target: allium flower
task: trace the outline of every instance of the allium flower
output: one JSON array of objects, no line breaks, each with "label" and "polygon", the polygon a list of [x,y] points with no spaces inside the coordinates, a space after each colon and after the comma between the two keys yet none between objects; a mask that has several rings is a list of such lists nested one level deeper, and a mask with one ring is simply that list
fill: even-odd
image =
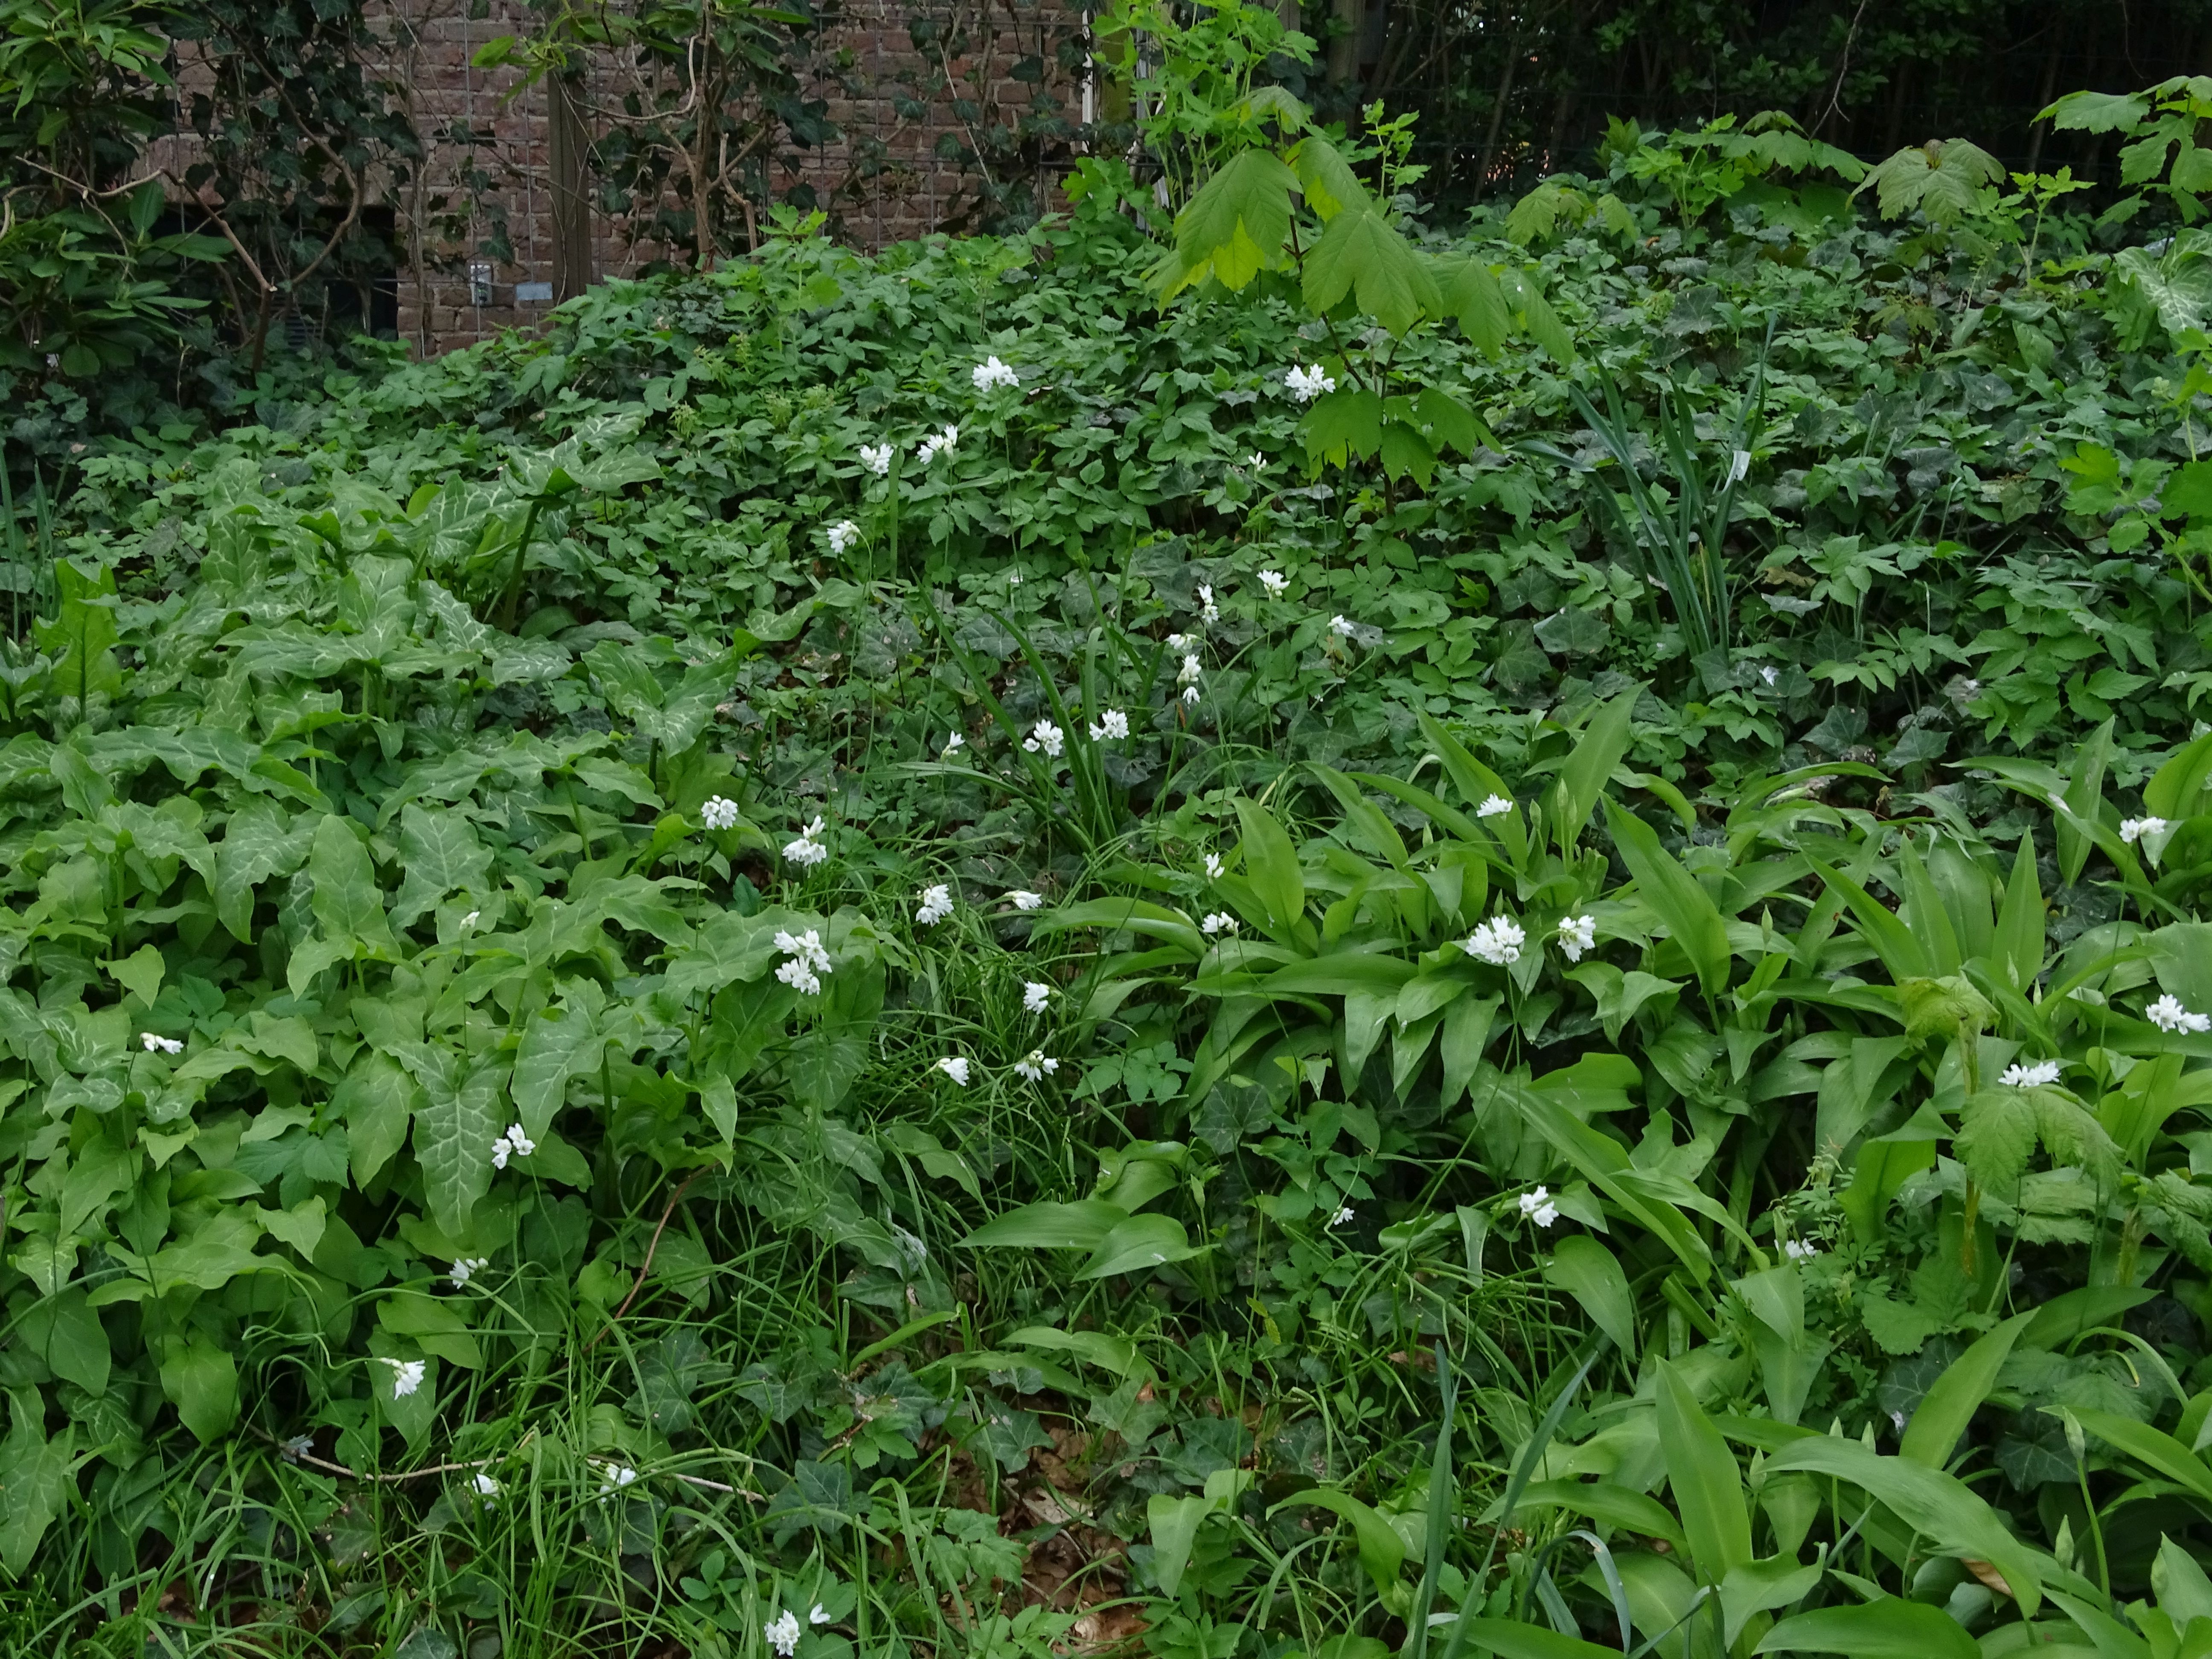
[{"label": "allium flower", "polygon": [[949,758],[966,745],[964,738],[961,732],[955,732],[949,734],[945,744],[940,752],[940,758]]},{"label": "allium flower", "polygon": [[809,1623],[818,1626],[829,1624],[831,1620],[831,1616],[821,1604],[817,1603],[812,1607],[809,1615]]},{"label": "allium flower", "polygon": [[1195,688],[1202,675],[1202,665],[1195,654],[1185,654],[1177,675],[1178,684]]},{"label": "allium flower", "polygon": [[1354,1210],[1348,1205],[1339,1208],[1331,1218],[1328,1225],[1333,1228],[1351,1222],[1354,1218]]},{"label": "allium flower", "polygon": [[465,1257],[455,1261],[448,1276],[451,1285],[457,1289],[465,1286],[477,1272],[491,1265],[488,1258],[471,1258]]},{"label": "allium flower", "polygon": [[927,927],[933,927],[951,915],[954,908],[948,884],[940,884],[923,889],[921,904],[915,915],[916,923]]},{"label": "allium flower", "polygon": [[823,832],[823,819],[818,815],[802,831],[799,837],[785,845],[782,854],[787,860],[804,868],[809,868],[823,861],[829,857],[829,850],[821,837]]},{"label": "allium flower", "polygon": [[1033,1083],[1041,1081],[1045,1075],[1056,1073],[1060,1064],[1058,1059],[1045,1055],[1041,1048],[1033,1050],[1023,1059],[1016,1062],[1014,1068],[1018,1074]]},{"label": "allium flower", "polygon": [[1522,927],[1508,916],[1498,915],[1480,925],[1462,946],[1468,955],[1492,965],[1507,966],[1518,961],[1526,936]]},{"label": "allium flower", "polygon": [[510,1125],[506,1133],[493,1143],[492,1159],[495,1169],[505,1170],[510,1157],[528,1157],[535,1151],[535,1143],[527,1137],[522,1126],[517,1123]]},{"label": "allium flower", "polygon": [[1753,458],[1751,452],[1741,449],[1733,451],[1725,485],[1731,486],[1741,482],[1747,475]]},{"label": "allium flower", "polygon": [[1209,624],[1218,623],[1219,612],[1214,599],[1213,590],[1210,585],[1200,584],[1197,590],[1200,603],[1200,613],[1202,621]]},{"label": "allium flower", "polygon": [[821,981],[816,972],[805,960],[793,958],[781,963],[776,969],[776,978],[802,994],[811,996],[818,995],[821,991]]},{"label": "allium flower", "polygon": [[312,1435],[300,1434],[284,1441],[280,1447],[280,1454],[289,1461],[295,1461],[312,1454],[313,1443]]},{"label": "allium flower", "polygon": [[2146,816],[2142,817],[2124,820],[2119,828],[2120,837],[2124,843],[2133,844],[2146,836],[2153,836],[2164,833],[2169,827],[2167,820],[2154,816]]},{"label": "allium flower", "polygon": [[472,1479],[471,1485],[475,1494],[481,1499],[488,1503],[495,1503],[501,1491],[501,1484],[487,1474],[479,1471]]},{"label": "allium flower", "polygon": [[1324,393],[1334,392],[1336,386],[1334,380],[1325,374],[1319,365],[1307,368],[1293,366],[1285,377],[1286,389],[1297,402],[1306,403]]},{"label": "allium flower", "polygon": [[412,1395],[422,1387],[426,1376],[426,1362],[420,1360],[400,1360],[386,1358],[382,1361],[393,1368],[392,1395],[395,1399],[405,1398]]},{"label": "allium flower", "polygon": [[1774,687],[1778,683],[1779,672],[1776,667],[1771,665],[1762,665],[1759,671],[1761,680],[1769,688]]},{"label": "allium flower", "polygon": [[1264,471],[1267,465],[1267,459],[1263,453],[1255,452],[1247,459],[1247,465],[1255,472]]},{"label": "allium flower", "polygon": [[1510,799],[1493,793],[1486,797],[1477,807],[1477,817],[1484,820],[1510,813],[1513,809],[1513,803]]},{"label": "allium flower", "polygon": [[817,930],[809,929],[804,934],[795,935],[785,930],[779,930],[773,941],[776,948],[788,957],[798,959],[821,973],[830,973],[832,968],[831,960],[823,945]]},{"label": "allium flower", "polygon": [[1062,756],[1065,741],[1065,733],[1048,720],[1040,720],[1034,725],[1032,737],[1024,740],[1023,746],[1027,752],[1042,752],[1049,759],[1058,759]]},{"label": "allium flower", "polygon": [[993,354],[982,363],[971,369],[971,381],[977,393],[986,393],[998,386],[1018,387],[1019,383],[1018,374]]},{"label": "allium flower", "polygon": [[1181,633],[1170,633],[1166,638],[1165,642],[1170,652],[1182,652],[1195,641],[1197,636]]},{"label": "allium flower", "polygon": [[735,801],[717,795],[709,798],[702,806],[702,820],[707,830],[719,831],[733,828],[738,821],[739,811]]},{"label": "allium flower", "polygon": [[463,931],[472,930],[477,924],[481,914],[480,910],[472,910],[461,917],[459,925]]},{"label": "allium flower", "polygon": [[511,1141],[504,1136],[494,1140],[491,1152],[491,1160],[495,1170],[504,1170],[507,1166],[513,1150]]},{"label": "allium flower", "polygon": [[1558,925],[1558,936],[1561,951],[1571,963],[1578,962],[1583,953],[1594,948],[1596,926],[1594,915],[1562,917]]},{"label": "allium flower", "polygon": [[1208,935],[1225,933],[1233,933],[1237,932],[1239,925],[1236,918],[1225,912],[1217,912],[1207,915],[1202,919],[1201,927],[1203,933]]},{"label": "allium flower", "polygon": [[887,442],[878,446],[861,445],[859,452],[860,461],[868,471],[878,477],[887,477],[893,454],[892,447]]},{"label": "allium flower", "polygon": [[769,1648],[782,1659],[790,1659],[794,1653],[801,1633],[801,1627],[795,1615],[787,1609],[775,1620],[763,1625],[763,1633]]},{"label": "allium flower", "polygon": [[2200,1034],[2212,1030],[2212,1017],[2189,1011],[2171,994],[2162,995],[2145,1010],[2146,1018],[2160,1030],[2175,1034]]},{"label": "allium flower", "polygon": [[1517,1201],[1520,1213],[1540,1228],[1548,1229],[1557,1222],[1559,1212],[1546,1187],[1540,1185],[1532,1193],[1521,1194]]},{"label": "allium flower", "polygon": [[1010,587],[1020,586],[1024,579],[1021,572],[1018,569],[1010,570],[1007,575],[1007,581]]},{"label": "allium flower", "polygon": [[1905,1414],[1900,1408],[1891,1412],[1890,1416],[1895,1431],[1901,1435],[1905,1428],[1907,1420]]},{"label": "allium flower", "polygon": [[2000,1085],[2019,1088],[2029,1088],[2057,1083],[2062,1074],[2062,1065],[2055,1060],[2045,1060],[2025,1065],[2017,1064],[2008,1066],[1999,1078]]},{"label": "allium flower", "polygon": [[634,1468],[614,1464],[604,1465],[598,1501],[603,1504],[612,1496],[635,1481],[640,1477]]},{"label": "allium flower", "polygon": [[1182,702],[1188,707],[1194,707],[1200,700],[1200,693],[1197,686],[1194,684],[1184,690],[1181,695]]},{"label": "allium flower", "polygon": [[1286,592],[1289,580],[1276,570],[1264,569],[1259,573],[1259,579],[1270,598],[1280,598]]},{"label": "allium flower", "polygon": [[1790,1239],[1784,1243],[1784,1253],[1788,1259],[1794,1261],[1808,1260],[1821,1254],[1818,1246],[1810,1243]]},{"label": "allium flower", "polygon": [[142,1048],[148,1053],[158,1052],[173,1056],[181,1053],[185,1046],[184,1041],[165,1037],[150,1031],[141,1033]]},{"label": "allium flower", "polygon": [[943,1073],[957,1085],[964,1088],[969,1082],[969,1061],[963,1056],[950,1056],[936,1061],[936,1069]]},{"label": "allium flower", "polygon": [[845,520],[831,525],[827,531],[827,538],[833,556],[842,556],[848,548],[860,539],[859,528],[852,520]]},{"label": "allium flower", "polygon": [[1098,721],[1091,724],[1089,728],[1090,735],[1093,742],[1125,739],[1130,735],[1127,713],[1110,708],[1103,712]]},{"label": "allium flower", "polygon": [[957,426],[949,425],[941,433],[929,435],[917,447],[917,459],[926,467],[941,453],[951,453],[956,449],[958,434]]},{"label": "allium flower", "polygon": [[1018,911],[1033,912],[1043,907],[1044,900],[1041,894],[1026,890],[1011,890],[1006,896]]},{"label": "allium flower", "polygon": [[1332,633],[1339,637],[1350,638],[1354,633],[1356,625],[1341,614],[1332,616],[1329,626]]},{"label": "allium flower", "polygon": [[1204,855],[1204,869],[1207,880],[1219,880],[1224,872],[1224,866],[1218,854],[1209,852]]},{"label": "allium flower", "polygon": [[1040,981],[1024,981],[1024,1006],[1025,1012],[1031,1013],[1042,1012],[1048,1007],[1052,993],[1050,984]]}]

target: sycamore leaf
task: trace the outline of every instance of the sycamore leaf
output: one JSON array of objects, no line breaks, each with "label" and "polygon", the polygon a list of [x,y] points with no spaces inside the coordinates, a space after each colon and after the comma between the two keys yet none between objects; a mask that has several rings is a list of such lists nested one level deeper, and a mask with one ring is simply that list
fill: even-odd
[{"label": "sycamore leaf", "polygon": [[1917,209],[1932,224],[1953,224],[1978,204],[1980,187],[2001,182],[2005,175],[2002,163],[1967,140],[1955,138],[1903,149],[1869,171],[1857,190],[1876,189],[1879,209],[1885,218],[1898,218]]},{"label": "sycamore leaf", "polygon": [[1348,208],[1364,210],[1371,206],[1367,191],[1340,151],[1321,133],[1309,133],[1290,153],[1290,164],[1295,168],[1304,198],[1325,223]]},{"label": "sycamore leaf", "polygon": [[1256,148],[1243,151],[1206,182],[1177,217],[1176,256],[1154,272],[1162,303],[1211,274],[1233,290],[1243,288],[1265,264],[1278,255],[1291,230],[1290,194],[1299,187],[1298,176],[1273,152]]},{"label": "sycamore leaf", "polygon": [[1468,259],[1451,267],[1443,284],[1443,310],[1457,318],[1467,338],[1486,355],[1495,355],[1509,337],[1513,322],[1504,295],[1490,268],[1479,259]]},{"label": "sycamore leaf", "polygon": [[2063,96],[2040,112],[2037,119],[2051,119],[2056,128],[2100,133],[2132,129],[2143,120],[2148,111],[2148,101],[2140,94],[2082,91]]},{"label": "sycamore leaf", "polygon": [[1305,300],[1317,312],[1327,313],[1352,292],[1361,310],[1372,316],[1394,335],[1401,335],[1425,314],[1441,312],[1442,298],[1421,255],[1371,207],[1346,210],[1332,220],[1307,258],[1304,282]]}]

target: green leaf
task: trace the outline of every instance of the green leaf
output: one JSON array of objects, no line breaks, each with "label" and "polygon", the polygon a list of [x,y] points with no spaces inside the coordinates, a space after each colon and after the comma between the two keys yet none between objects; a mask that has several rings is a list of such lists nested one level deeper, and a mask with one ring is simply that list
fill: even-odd
[{"label": "green leaf", "polygon": [[1102,1200],[1087,1200],[1067,1203],[1037,1202],[1002,1215],[975,1230],[959,1243],[965,1248],[1014,1248],[1097,1250],[1118,1225],[1129,1218],[1126,1211]]},{"label": "green leaf", "polygon": [[1465,336],[1485,355],[1494,356],[1510,337],[1512,321],[1505,297],[1488,264],[1472,258],[1447,269],[1442,300],[1445,312],[1456,318]]},{"label": "green leaf", "polygon": [[1956,1620],[1941,1609],[1896,1597],[1862,1605],[1832,1607],[1796,1615],[1778,1624],[1754,1648],[1756,1653],[1823,1652],[1849,1655],[1853,1659],[1980,1659],[1981,1647]]},{"label": "green leaf", "polygon": [[60,1514],[69,1495],[73,1428],[50,1442],[44,1433],[45,1405],[36,1390],[9,1391],[10,1433],[0,1445],[0,1568],[19,1581],[25,1573],[46,1530]]},{"label": "green leaf", "polygon": [[1156,1212],[1127,1217],[1115,1224],[1097,1247],[1092,1259],[1075,1276],[1079,1279],[1095,1279],[1188,1260],[1199,1253],[1189,1243],[1182,1223]]},{"label": "green leaf", "polygon": [[1394,335],[1401,335],[1425,314],[1440,314],[1443,301],[1422,255],[1370,204],[1350,206],[1331,221],[1305,259],[1304,289],[1306,301],[1317,313],[1331,312],[1349,293],[1355,293],[1359,309],[1372,316]]},{"label": "green leaf", "polygon": [[185,1340],[173,1341],[159,1368],[162,1391],[176,1407],[180,1419],[203,1444],[211,1443],[227,1433],[237,1419],[239,1402],[237,1370],[232,1356],[196,1333]]},{"label": "green leaf", "polygon": [[2092,1408],[2075,1407],[2075,1415],[2083,1429],[2130,1457],[2159,1472],[2199,1498],[2212,1502],[2212,1468],[2178,1439],[2136,1419]]},{"label": "green leaf", "polygon": [[167,969],[162,953],[157,947],[149,943],[125,959],[106,963],[111,976],[150,1009],[155,1000]]},{"label": "green leaf", "polygon": [[410,804],[403,811],[401,857],[403,884],[389,917],[392,927],[404,928],[453,892],[487,892],[492,854],[481,845],[471,821],[458,811],[431,812]]},{"label": "green leaf", "polygon": [[1147,1514],[1152,1551],[1152,1574],[1163,1594],[1173,1597],[1179,1588],[1200,1525],[1218,1506],[1210,1499],[1197,1496],[1172,1497],[1154,1494],[1148,1501]]},{"label": "green leaf", "polygon": [[1605,805],[1615,844],[1644,897],[1690,961],[1709,999],[1717,999],[1729,983],[1731,957],[1726,923],[1703,885],[1660,846],[1656,835],[1641,819],[1607,799]]},{"label": "green leaf", "polygon": [[524,1029],[510,1085],[516,1116],[533,1140],[542,1138],[564,1099],[568,1079],[596,1066],[605,1042],[588,1008],[578,1005],[544,1008],[533,1014]]},{"label": "green leaf", "polygon": [[1559,772],[1559,820],[1555,828],[1555,838],[1564,855],[1576,845],[1613,773],[1632,745],[1632,718],[1643,688],[1632,687],[1596,708]]},{"label": "green leaf", "polygon": [[371,1050],[361,1054],[332,1097],[332,1110],[347,1127],[352,1173],[356,1186],[367,1186],[405,1143],[410,1120],[421,1095],[414,1080],[387,1055]]},{"label": "green leaf", "polygon": [[1355,384],[1340,387],[1318,398],[1300,424],[1310,460],[1342,466],[1355,459],[1365,459],[1377,453],[1382,441],[1382,400],[1376,392]]},{"label": "green leaf", "polygon": [[1519,1508],[1553,1505],[1590,1516],[1608,1527],[1665,1540],[1679,1553],[1686,1555],[1690,1547],[1674,1516],[1659,1502],[1644,1493],[1609,1480],[1585,1481],[1576,1478],[1533,1482],[1522,1493]]},{"label": "green leaf", "polygon": [[1899,1455],[1941,1470],[1948,1461],[1953,1448],[1993,1387],[1999,1370],[2027,1325],[2035,1317],[2033,1312],[2011,1317],[1983,1335],[1947,1367],[1923,1396],[1901,1437]]},{"label": "green leaf", "polygon": [[293,1247],[303,1259],[312,1259],[325,1230],[327,1219],[324,1198],[314,1195],[288,1210],[263,1208],[258,1220],[270,1235]]},{"label": "green leaf", "polygon": [[271,877],[291,874],[306,857],[318,827],[318,820],[307,813],[288,817],[274,802],[257,798],[247,802],[231,816],[216,853],[216,875],[213,885],[218,917],[231,933],[242,942],[251,942],[250,921],[256,884]]},{"label": "green leaf", "polygon": [[2113,94],[2084,91],[2064,95],[2040,112],[2037,119],[2051,119],[2056,128],[2099,133],[2129,131],[2142,122],[2149,112],[2147,99],[2141,94]]},{"label": "green leaf", "polygon": [[413,1115],[413,1146],[424,1175],[424,1192],[439,1227],[451,1237],[464,1236],[475,1204],[491,1187],[493,1144],[505,1127],[498,1115],[506,1067],[494,1058],[469,1064],[448,1049],[417,1045],[397,1055],[422,1087]]},{"label": "green leaf", "polygon": [[1754,1615],[1799,1601],[1810,1593],[1826,1575],[1826,1567],[1820,1562],[1802,1565],[1792,1557],[1780,1556],[1744,1562],[1730,1571],[1720,1589],[1723,1613],[1723,1645],[1733,1649],[1744,1627]]},{"label": "green leaf", "polygon": [[30,1305],[16,1323],[13,1337],[25,1352],[38,1356],[58,1375],[96,1396],[105,1394],[112,1370],[112,1356],[109,1339],[82,1286],[70,1285]]},{"label": "green leaf", "polygon": [[1308,1506],[1322,1508],[1352,1523],[1361,1564],[1380,1593],[1387,1595],[1396,1584],[1407,1552],[1404,1541],[1387,1520],[1374,1509],[1347,1493],[1316,1487],[1293,1495],[1271,1508],[1270,1515],[1285,1508]]},{"label": "green leaf", "polygon": [[1452,1632],[1455,1648],[1462,1641],[1474,1652],[1493,1654],[1499,1659],[1620,1659],[1620,1650],[1561,1634],[1543,1626],[1492,1618],[1473,1618],[1455,1621]]},{"label": "green leaf", "polygon": [[1752,1559],[1748,1510],[1735,1455],[1700,1407],[1674,1363],[1659,1364],[1658,1433],[1672,1492],[1698,1577],[1717,1585],[1731,1570]]},{"label": "green leaf", "polygon": [[362,838],[347,818],[332,814],[325,816],[317,827],[307,861],[314,885],[312,905],[322,936],[334,943],[353,942],[372,957],[388,960],[398,954],[383,906],[381,891]]},{"label": "green leaf", "polygon": [[1279,254],[1291,230],[1291,194],[1300,187],[1298,175],[1272,151],[1255,146],[1239,152],[1206,181],[1176,219],[1175,258],[1155,270],[1153,280],[1163,304],[1182,289],[1213,275],[1231,290],[1240,289]]},{"label": "green leaf", "polygon": [[1234,803],[1243,836],[1241,848],[1245,875],[1268,915],[1272,934],[1287,942],[1304,920],[1305,887],[1297,854],[1286,833],[1268,811],[1241,797]]},{"label": "green leaf", "polygon": [[1595,1324],[1620,1347],[1632,1365],[1637,1353],[1635,1309],[1626,1273],[1612,1253],[1589,1235],[1574,1235],[1562,1240],[1545,1268],[1546,1279],[1574,1297]]}]

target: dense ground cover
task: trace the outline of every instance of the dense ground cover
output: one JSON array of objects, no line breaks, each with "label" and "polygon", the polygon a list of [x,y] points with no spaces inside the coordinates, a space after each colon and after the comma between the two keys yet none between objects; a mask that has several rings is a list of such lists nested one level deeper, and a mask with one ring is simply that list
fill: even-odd
[{"label": "dense ground cover", "polygon": [[[20,1652],[1038,1654],[1135,1644],[1175,1659],[1461,1653],[2193,1651],[2204,1579],[2212,1075],[2207,616],[2198,578],[2197,239],[2146,247],[2020,205],[1899,221],[1747,162],[1701,197],[1705,137],[1654,142],[1422,252],[1490,270],[1511,327],[1381,326],[1279,272],[1155,307],[1160,245],[1099,171],[1072,216],[1019,240],[934,240],[865,261],[791,225],[761,257],[714,274],[595,289],[536,338],[348,375],[209,441],[153,434],[88,453],[21,564],[27,639],[7,655],[0,1115],[8,1257],[0,1612]],[[1322,373],[1413,434],[1334,462]]]}]

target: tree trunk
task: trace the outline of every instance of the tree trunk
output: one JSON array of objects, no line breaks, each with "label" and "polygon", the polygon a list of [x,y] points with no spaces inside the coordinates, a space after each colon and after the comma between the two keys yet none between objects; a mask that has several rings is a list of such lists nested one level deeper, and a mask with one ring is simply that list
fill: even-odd
[{"label": "tree trunk", "polygon": [[553,229],[553,283],[556,302],[573,298],[588,288],[593,279],[588,165],[589,139],[583,123],[580,91],[570,76],[557,73],[548,76],[550,182]]}]

